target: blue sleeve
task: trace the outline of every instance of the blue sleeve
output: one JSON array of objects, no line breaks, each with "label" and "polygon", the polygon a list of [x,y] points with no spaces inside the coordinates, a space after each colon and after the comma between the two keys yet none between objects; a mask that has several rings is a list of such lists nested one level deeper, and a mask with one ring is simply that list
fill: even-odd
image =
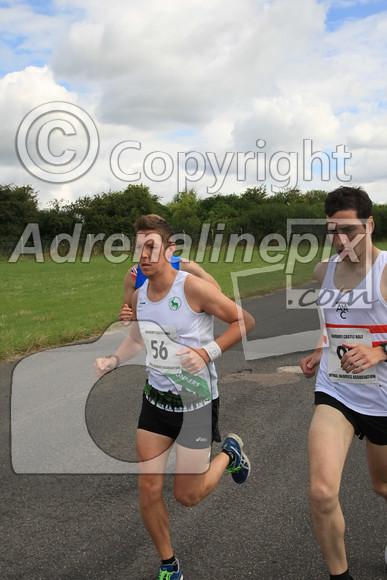
[{"label": "blue sleeve", "polygon": [[180,268],[180,265],[181,257],[176,256],[172,255],[171,260],[171,265],[177,270],[181,269]]},{"label": "blue sleeve", "polygon": [[[143,285],[147,278],[142,272],[139,265],[137,265],[137,274],[135,284],[135,290],[139,288]],[[171,259],[171,264],[176,270],[180,270],[180,265],[181,257],[176,256],[172,256]]]},{"label": "blue sleeve", "polygon": [[139,288],[143,285],[147,278],[142,272],[139,265],[137,265],[137,275],[135,283],[135,290]]}]

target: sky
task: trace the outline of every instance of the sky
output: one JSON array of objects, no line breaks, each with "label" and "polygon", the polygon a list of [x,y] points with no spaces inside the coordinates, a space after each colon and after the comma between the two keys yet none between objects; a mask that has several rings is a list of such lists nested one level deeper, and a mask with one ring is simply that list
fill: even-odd
[{"label": "sky", "polygon": [[383,0],[204,0],[141,0],[28,1],[0,1],[0,184],[30,185],[37,191],[42,208],[55,199],[71,202],[83,196],[123,190],[130,184],[144,183],[166,204],[179,191],[193,187],[202,196],[243,192],[248,187],[266,185],[269,194],[291,187],[330,190],[339,185],[362,185],[374,202],[387,203],[387,3]]}]

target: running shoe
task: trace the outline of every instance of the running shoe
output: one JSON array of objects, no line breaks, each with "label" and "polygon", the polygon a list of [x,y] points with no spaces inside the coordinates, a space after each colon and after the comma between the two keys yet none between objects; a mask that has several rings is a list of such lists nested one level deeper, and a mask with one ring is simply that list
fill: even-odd
[{"label": "running shoe", "polygon": [[235,460],[225,469],[230,472],[231,472],[233,480],[238,484],[242,484],[246,481],[250,474],[251,469],[249,460],[243,449],[243,443],[240,437],[232,433],[230,433],[225,440],[221,448],[233,452],[235,455]]},{"label": "running shoe", "polygon": [[181,571],[180,563],[179,562],[177,558],[176,561],[178,565],[178,570],[176,571],[174,570],[174,566],[173,564],[167,565],[161,564],[158,577],[157,580],[183,580],[183,575]]}]

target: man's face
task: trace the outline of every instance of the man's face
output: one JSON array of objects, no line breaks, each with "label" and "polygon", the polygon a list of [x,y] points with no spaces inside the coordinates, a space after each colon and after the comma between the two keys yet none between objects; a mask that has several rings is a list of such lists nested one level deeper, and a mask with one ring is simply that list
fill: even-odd
[{"label": "man's face", "polygon": [[358,262],[360,257],[366,249],[368,244],[372,244],[371,239],[371,235],[373,228],[373,219],[371,217],[366,220],[360,220],[357,216],[357,211],[352,209],[337,211],[333,216],[326,216],[327,222],[327,231],[334,247],[339,257],[339,261]]},{"label": "man's face", "polygon": [[138,231],[136,237],[135,256],[144,275],[148,277],[151,276],[165,267],[168,263],[173,251],[171,247],[166,249],[161,237],[158,233],[152,230],[146,230],[144,231]]}]

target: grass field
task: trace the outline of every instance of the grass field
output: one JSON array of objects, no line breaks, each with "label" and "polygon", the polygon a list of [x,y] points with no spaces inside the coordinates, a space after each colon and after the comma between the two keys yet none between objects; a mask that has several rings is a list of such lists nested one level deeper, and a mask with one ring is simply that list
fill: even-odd
[{"label": "grass field", "polygon": [[[131,263],[129,259],[120,264],[114,264],[108,261],[102,256],[94,256],[89,263],[76,262],[59,264],[48,259],[43,263],[37,263],[30,257],[21,257],[17,263],[9,263],[4,259],[0,260],[0,285],[2,298],[0,308],[0,361],[11,360],[45,348],[77,341],[99,335],[113,322],[117,320],[123,297],[123,278]],[[230,263],[225,262],[225,255],[222,251],[218,263],[211,263],[208,255],[202,266],[215,277],[227,296],[234,298],[231,276],[231,272],[267,267],[271,264],[265,263],[256,248],[250,263],[243,262],[243,248],[237,248],[234,260]],[[257,296],[269,293],[286,285],[284,270],[274,272],[254,274],[241,278],[239,288],[242,297]],[[307,264],[297,264],[292,280],[292,286],[311,280],[316,259]],[[377,245],[382,249],[387,249],[387,242]],[[286,255],[279,263],[285,265]]]}]

